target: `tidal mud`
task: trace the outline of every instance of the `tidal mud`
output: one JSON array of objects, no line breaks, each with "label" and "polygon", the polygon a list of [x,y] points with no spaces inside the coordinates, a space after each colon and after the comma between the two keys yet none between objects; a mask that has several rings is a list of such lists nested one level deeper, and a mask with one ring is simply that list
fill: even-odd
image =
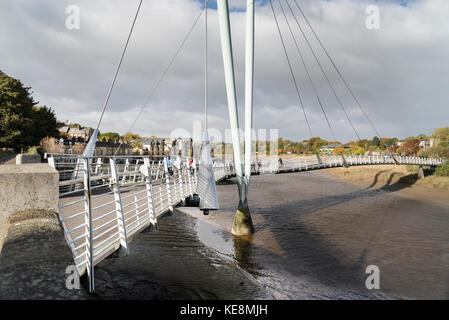
[{"label": "tidal mud", "polygon": [[[230,235],[238,199],[236,184],[217,185],[220,209],[205,216],[196,208],[177,208],[172,216],[160,219],[158,232],[139,234],[131,243],[129,257],[106,260],[99,264],[96,273],[97,290],[93,298],[120,299],[132,298],[143,299],[449,299],[449,210],[447,206],[440,206],[386,189],[374,190],[347,183],[315,173],[304,172],[292,174],[264,175],[253,177],[248,200],[256,233],[250,236],[238,237]],[[365,284],[368,275],[366,271],[371,264],[380,269],[380,289],[368,290]]]}]

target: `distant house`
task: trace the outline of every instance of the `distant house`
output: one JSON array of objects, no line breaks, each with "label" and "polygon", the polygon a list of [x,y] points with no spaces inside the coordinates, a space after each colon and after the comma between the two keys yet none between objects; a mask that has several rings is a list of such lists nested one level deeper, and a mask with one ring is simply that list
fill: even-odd
[{"label": "distant house", "polygon": [[366,151],[365,155],[368,156],[380,156],[382,153],[380,151],[376,150],[369,150],[371,151]]},{"label": "distant house", "polygon": [[150,138],[137,140],[133,141],[142,145],[142,149],[138,150],[141,154],[147,154],[152,156],[155,155],[160,156],[164,155],[165,149],[165,139],[163,138],[158,138],[154,137],[156,138]]},{"label": "distant house", "polygon": [[[437,144],[437,142],[435,138],[430,138],[428,139],[419,139],[419,148],[421,149],[425,149],[430,148]],[[397,141],[397,146],[400,147],[406,141],[399,141],[398,143]]]},{"label": "distant house", "polygon": [[183,138],[179,137],[177,138],[170,138],[165,140],[166,146],[166,150],[173,156],[189,156],[193,151],[193,139],[191,138]]},{"label": "distant house", "polygon": [[191,155],[194,148],[193,140],[190,138],[171,138],[153,137],[151,138],[139,139],[131,141],[142,146],[136,149],[141,154],[147,154],[151,156],[161,156],[165,155],[178,156],[183,156],[185,157]]},{"label": "distant house", "polygon": [[68,132],[70,128],[71,127],[66,126],[62,126],[64,127],[59,128],[59,132],[62,133],[68,134]]},{"label": "distant house", "polygon": [[419,145],[420,149],[425,149],[433,147],[436,143],[436,139],[432,138],[428,139],[420,139]]},{"label": "distant house", "polygon": [[68,139],[73,140],[79,141],[80,142],[84,142],[88,141],[92,133],[92,129],[90,128],[80,128],[82,127],[78,125],[74,127],[64,126],[60,128],[59,127],[59,132],[65,135]]},{"label": "distant house", "polygon": [[125,155],[131,155],[133,154],[133,150],[132,146],[126,143],[121,143],[118,141],[107,141],[104,137],[102,141],[97,141],[95,147],[94,156],[102,156]]},{"label": "distant house", "polygon": [[333,154],[335,149],[340,148],[346,149],[350,149],[350,147],[346,145],[338,144],[330,144],[332,145],[327,145],[320,147],[320,153],[327,154]]}]

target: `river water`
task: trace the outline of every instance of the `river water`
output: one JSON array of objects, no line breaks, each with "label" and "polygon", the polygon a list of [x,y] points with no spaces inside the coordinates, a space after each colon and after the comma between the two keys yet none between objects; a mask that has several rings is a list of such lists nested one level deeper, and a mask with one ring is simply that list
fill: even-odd
[{"label": "river water", "polygon": [[[234,237],[230,233],[234,211],[237,203],[237,193],[235,184],[217,185],[220,209],[204,217],[197,208],[178,208],[173,215],[160,220],[158,231],[140,234],[130,243],[131,256],[103,261],[96,270],[97,298],[178,299],[393,299],[426,298],[449,299],[449,209],[422,202],[400,194],[401,185],[394,188],[395,192],[367,189],[339,181],[317,173],[304,172],[291,174],[255,176],[252,180],[249,202],[256,232],[252,237]],[[365,270],[371,265],[378,266],[380,273],[380,289],[368,290],[365,284],[368,275]]]}]

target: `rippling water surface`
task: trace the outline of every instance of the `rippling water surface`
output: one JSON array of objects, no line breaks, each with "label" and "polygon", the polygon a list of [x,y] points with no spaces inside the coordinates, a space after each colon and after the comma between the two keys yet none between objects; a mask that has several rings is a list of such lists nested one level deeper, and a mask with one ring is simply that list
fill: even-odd
[{"label": "rippling water surface", "polygon": [[[177,299],[191,298],[196,299],[336,299],[449,298],[449,209],[430,205],[391,192],[365,189],[312,173],[255,176],[252,182],[249,201],[256,233],[249,237],[233,237],[230,233],[237,197],[236,185],[218,185],[220,209],[205,217],[195,208],[181,208],[172,216],[160,220],[158,232],[144,233],[132,240],[130,257],[106,261],[100,265],[99,296],[104,298],[124,296],[140,298]],[[381,289],[372,291],[365,288],[366,267],[374,264],[380,268]]]}]

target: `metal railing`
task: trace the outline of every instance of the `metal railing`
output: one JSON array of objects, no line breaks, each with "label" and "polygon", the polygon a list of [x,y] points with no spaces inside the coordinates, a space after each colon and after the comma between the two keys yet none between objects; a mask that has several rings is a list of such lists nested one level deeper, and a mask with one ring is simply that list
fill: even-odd
[{"label": "metal railing", "polygon": [[[94,266],[117,250],[119,255],[127,255],[129,251],[128,243],[133,236],[149,227],[157,228],[157,219],[174,208],[179,203],[196,193],[198,178],[198,159],[177,157],[172,165],[166,157],[136,156],[96,157],[87,157],[72,155],[47,154],[48,163],[59,171],[59,216],[67,242],[71,250],[79,275],[87,273],[90,291],[94,291]],[[257,163],[252,164],[252,173],[271,173],[292,172],[348,165],[385,164],[395,164],[394,158],[387,156],[361,156],[351,155],[346,157],[338,156],[320,156],[283,161],[283,165],[279,166],[277,157],[263,164]],[[216,182],[236,175],[232,161],[213,160],[214,173]],[[396,157],[399,164],[429,165],[434,166],[440,164],[444,160],[413,157]]]},{"label": "metal railing", "polygon": [[284,160],[280,166],[279,162],[273,170],[274,173],[292,172],[299,171],[303,171],[335,167],[365,165],[398,164],[428,166],[437,166],[443,163],[444,159],[436,158],[413,157],[399,156],[392,157],[388,155],[384,156],[349,155],[342,156],[340,155],[321,155],[316,157],[300,158],[297,160]]},{"label": "metal railing", "polygon": [[[71,155],[48,155],[48,161],[50,165],[59,171],[59,216],[67,242],[72,252],[79,275],[87,273],[89,281],[89,291],[94,290],[94,266],[112,253],[118,250],[119,255],[125,255],[129,253],[128,242],[134,235],[151,226],[157,228],[157,218],[170,211],[178,204],[196,192],[197,178],[197,163],[188,158],[181,159],[171,166],[166,159],[152,160],[148,157],[86,157]],[[220,174],[219,180],[225,178]]]}]

